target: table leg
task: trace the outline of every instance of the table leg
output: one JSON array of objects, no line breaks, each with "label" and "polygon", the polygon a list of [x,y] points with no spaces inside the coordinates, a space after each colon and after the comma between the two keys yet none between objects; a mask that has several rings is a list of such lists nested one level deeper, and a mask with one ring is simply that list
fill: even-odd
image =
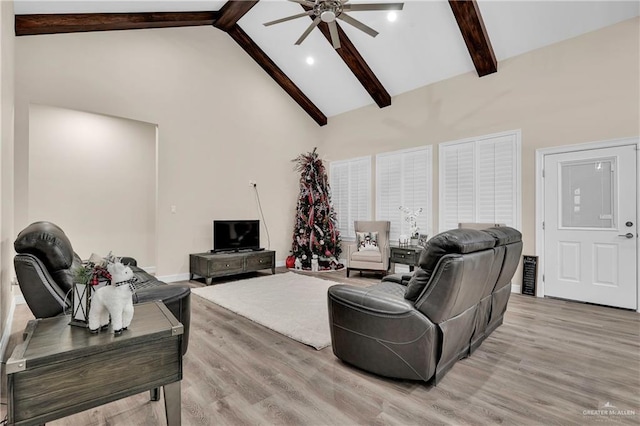
[{"label": "table leg", "polygon": [[159,401],[160,399],[160,390],[159,388],[155,388],[150,391],[150,400],[153,401]]},{"label": "table leg", "polygon": [[177,381],[163,386],[167,426],[181,426],[181,381]]}]

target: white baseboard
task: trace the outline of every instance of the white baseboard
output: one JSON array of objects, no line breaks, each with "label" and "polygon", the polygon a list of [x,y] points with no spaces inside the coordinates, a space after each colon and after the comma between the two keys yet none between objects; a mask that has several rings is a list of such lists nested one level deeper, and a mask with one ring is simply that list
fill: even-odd
[{"label": "white baseboard", "polygon": [[521,286],[520,284],[516,284],[512,283],[511,286],[511,293],[521,293]]},{"label": "white baseboard", "polygon": [[189,281],[190,277],[190,273],[183,273],[181,274],[169,275],[161,276],[157,276],[156,278],[161,281],[168,283],[180,281]]},{"label": "white baseboard", "polygon": [[276,261],[276,267],[282,267],[286,266],[286,264],[284,260],[280,261]]}]

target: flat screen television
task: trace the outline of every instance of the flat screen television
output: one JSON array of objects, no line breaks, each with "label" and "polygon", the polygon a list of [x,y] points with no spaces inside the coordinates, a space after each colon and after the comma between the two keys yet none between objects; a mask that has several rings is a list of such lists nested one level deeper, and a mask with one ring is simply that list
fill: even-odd
[{"label": "flat screen television", "polygon": [[260,225],[259,220],[213,220],[213,239],[214,245],[213,252],[229,251],[252,250],[260,250]]}]

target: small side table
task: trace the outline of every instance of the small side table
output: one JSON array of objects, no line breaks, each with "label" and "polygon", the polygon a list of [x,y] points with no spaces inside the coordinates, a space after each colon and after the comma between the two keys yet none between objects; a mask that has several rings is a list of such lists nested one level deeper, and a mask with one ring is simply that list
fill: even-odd
[{"label": "small side table", "polygon": [[402,247],[395,245],[390,245],[390,262],[392,265],[391,269],[395,272],[395,264],[398,263],[408,265],[411,272],[413,272],[415,267],[418,263],[421,251],[422,251],[423,247],[419,246],[414,246]]},{"label": "small side table", "polygon": [[161,302],[136,304],[132,323],[122,335],[115,337],[111,328],[98,334],[90,334],[87,329],[69,325],[70,316],[63,316],[29,321],[24,333],[24,341],[16,347],[6,365],[8,385],[8,425],[38,425],[148,390],[155,395],[154,389],[164,387],[167,425],[181,425],[181,402],[182,354],[181,349],[183,326]]}]

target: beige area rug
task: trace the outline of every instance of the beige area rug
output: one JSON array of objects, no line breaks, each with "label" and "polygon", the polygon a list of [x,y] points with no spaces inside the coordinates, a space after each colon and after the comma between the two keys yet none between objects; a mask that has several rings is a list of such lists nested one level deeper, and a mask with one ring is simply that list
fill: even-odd
[{"label": "beige area rug", "polygon": [[319,350],[331,344],[327,302],[327,288],[338,283],[291,272],[278,274],[192,289],[193,293],[279,333]]}]

